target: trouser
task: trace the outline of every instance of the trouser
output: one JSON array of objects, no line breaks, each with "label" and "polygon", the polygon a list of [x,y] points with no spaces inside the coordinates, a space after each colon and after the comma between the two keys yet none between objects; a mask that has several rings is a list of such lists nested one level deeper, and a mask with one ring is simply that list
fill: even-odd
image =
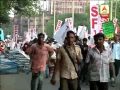
[{"label": "trouser", "polygon": [[82,81],[83,82],[87,82],[88,80],[88,65],[84,63],[82,70],[81,68],[80,78]]},{"label": "trouser", "polygon": [[45,78],[49,78],[49,69],[48,65],[46,65],[45,76]]},{"label": "trouser", "polygon": [[49,76],[53,76],[52,75],[54,71],[54,66],[50,66],[49,69]]},{"label": "trouser", "polygon": [[120,64],[120,60],[116,60],[115,58],[115,64],[114,62],[115,68],[115,72],[116,78],[119,73]]},{"label": "trouser", "polygon": [[31,88],[31,90],[42,90],[43,79],[44,77],[44,72],[41,72],[37,73],[32,73]]},{"label": "trouser", "polygon": [[60,90],[77,90],[78,84],[78,79],[77,78],[75,79],[70,79],[60,78]]},{"label": "trouser", "polygon": [[90,81],[90,90],[108,90],[108,82],[104,82],[96,81]]}]

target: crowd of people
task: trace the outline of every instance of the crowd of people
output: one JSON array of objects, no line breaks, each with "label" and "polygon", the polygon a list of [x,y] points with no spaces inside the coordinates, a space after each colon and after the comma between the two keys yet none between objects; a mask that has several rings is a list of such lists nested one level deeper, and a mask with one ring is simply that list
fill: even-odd
[{"label": "crowd of people", "polygon": [[6,39],[3,41],[4,40],[0,40],[0,54],[4,54],[9,53],[10,50],[21,49],[22,45],[22,42],[15,42],[14,40],[10,39]]},{"label": "crowd of people", "polygon": [[[84,83],[90,87],[90,90],[108,90],[109,86],[108,84],[111,79],[112,83],[113,81],[112,86],[115,86],[115,80],[119,73],[120,63],[120,36],[119,34],[115,34],[113,40],[111,41],[107,39],[103,33],[99,33],[93,36],[94,42],[95,43],[89,44],[89,38],[83,38],[81,41],[79,38],[73,31],[68,31],[63,45],[60,45],[52,39],[47,39],[49,40],[44,41],[45,36],[43,33],[39,33],[37,37],[33,41],[24,43],[21,48],[25,53],[26,54],[30,56],[31,64],[32,79],[31,80],[31,90],[42,90],[42,86],[44,79],[44,77],[51,77],[50,81],[52,85],[56,85],[56,81],[60,81],[60,86],[57,88],[60,90],[81,90],[81,83]],[[3,51],[2,47],[3,47],[0,43],[0,51]],[[49,74],[47,71],[49,67]]]},{"label": "crowd of people", "polygon": [[6,52],[6,51],[10,50],[10,41],[9,40],[5,41],[0,40],[0,52],[1,54]]},{"label": "crowd of people", "polygon": [[56,81],[58,80],[60,81],[60,85],[59,90],[81,90],[80,84],[85,82],[85,83],[89,84],[90,88],[90,90],[108,90],[108,83],[110,80],[114,81],[113,85],[114,83],[115,85],[115,78],[116,78],[119,72],[120,62],[120,51],[119,53],[120,45],[120,36],[117,34],[115,34],[114,39],[114,41],[110,43],[106,38],[104,34],[100,33],[96,34],[94,37],[94,45],[88,45],[88,40],[87,38],[83,38],[82,42],[76,35],[73,31],[68,31],[66,37],[64,41],[64,44],[59,47],[56,48],[53,44],[54,40],[49,40],[45,43],[44,38],[45,37],[43,33],[38,34],[38,38],[35,40],[37,41],[32,44],[26,43],[23,47],[24,52],[29,55],[31,60],[32,79],[31,82],[31,90],[42,90],[42,85],[44,74],[46,70],[46,67],[49,67],[50,71],[48,76],[51,76],[51,84],[55,85]]}]

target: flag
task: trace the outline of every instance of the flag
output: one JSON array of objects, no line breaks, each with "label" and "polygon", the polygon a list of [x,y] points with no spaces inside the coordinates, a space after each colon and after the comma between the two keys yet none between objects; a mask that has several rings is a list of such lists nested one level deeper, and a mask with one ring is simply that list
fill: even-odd
[{"label": "flag", "polygon": [[56,28],[54,32],[54,34],[58,31],[60,30],[61,26],[63,21],[59,20],[58,20]]},{"label": "flag", "polygon": [[100,17],[99,19],[99,4],[98,6],[97,1],[90,0],[90,27],[91,35],[93,35],[93,36],[101,31],[98,29],[100,28],[99,21]]},{"label": "flag", "polygon": [[64,40],[66,36],[67,31],[69,31],[70,30],[68,24],[68,22],[65,22],[62,26],[59,31],[55,33],[53,37],[59,44],[63,44]]},{"label": "flag", "polygon": [[65,22],[68,22],[69,29],[72,30],[73,30],[74,26],[73,28],[73,18],[71,17],[72,18],[67,18],[66,17]]},{"label": "flag", "polygon": [[25,42],[30,42],[31,38],[31,36],[29,32],[24,32],[25,40]]},{"label": "flag", "polygon": [[87,38],[88,37],[87,33],[88,35],[88,31],[86,26],[78,26],[78,29],[77,36],[79,36],[79,38],[84,39],[82,38]]}]

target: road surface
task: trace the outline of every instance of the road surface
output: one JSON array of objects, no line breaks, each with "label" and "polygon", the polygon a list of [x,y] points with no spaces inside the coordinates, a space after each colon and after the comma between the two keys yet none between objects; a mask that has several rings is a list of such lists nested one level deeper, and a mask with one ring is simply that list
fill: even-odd
[{"label": "road surface", "polygon": [[[30,90],[30,84],[31,74],[20,73],[18,74],[14,74],[4,75],[0,75],[0,90]],[[43,88],[43,90],[58,90],[59,84],[58,83],[54,86],[50,84],[50,78],[46,79],[44,79]],[[118,80],[120,82],[120,79],[117,79],[116,87],[111,87],[111,85],[109,90],[120,90],[120,83],[118,83]],[[82,90],[89,90],[89,89],[88,85],[82,85]]]}]

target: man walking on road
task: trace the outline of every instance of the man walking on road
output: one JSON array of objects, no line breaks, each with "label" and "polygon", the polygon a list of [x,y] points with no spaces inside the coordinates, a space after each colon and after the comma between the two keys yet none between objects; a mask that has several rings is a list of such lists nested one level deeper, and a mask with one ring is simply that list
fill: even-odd
[{"label": "man walking on road", "polygon": [[[75,33],[72,31],[68,31],[67,33],[66,42],[65,40],[65,45],[64,45],[58,49],[57,53],[57,57],[55,58],[57,58],[55,68],[55,72],[54,70],[53,76],[51,80],[51,83],[54,84],[56,83],[56,79],[57,73],[60,73],[60,90],[78,90],[78,76],[75,69],[75,68],[79,69],[77,67],[79,63],[80,63],[83,58],[82,59],[81,51],[80,47],[74,44],[75,42]],[[72,58],[73,60],[73,61],[72,63],[72,60],[71,60],[69,55],[68,55],[67,51],[68,51]],[[76,66],[76,68],[73,64],[73,63],[74,62]],[[65,50],[66,48],[67,50]]]},{"label": "man walking on road", "polygon": [[113,77],[115,78],[115,74],[114,67],[113,62],[114,64],[114,59],[113,59],[111,50],[107,49],[105,49],[104,44],[103,46],[104,42],[105,37],[104,34],[100,33],[99,33],[95,35],[94,38],[95,43],[95,47],[94,47],[90,49],[89,48],[88,54],[86,58],[86,63],[88,63],[89,64],[88,69],[90,77],[90,90],[108,90],[108,86],[109,76],[110,72],[109,74],[109,69],[111,66],[111,69],[113,73]]},{"label": "man walking on road", "polygon": [[88,47],[87,42],[87,38],[83,38],[83,44],[79,47],[81,47],[81,51],[83,56],[83,60],[81,69],[80,78],[81,76],[81,80],[84,84],[84,81],[87,85],[88,79],[88,74],[86,73],[88,73],[87,69],[88,71],[88,66],[85,62],[88,51],[88,49],[91,47]]},{"label": "man walking on road", "polygon": [[115,64],[115,69],[116,77],[117,77],[119,73],[120,63],[120,36],[116,34],[114,38],[114,42],[110,45],[112,45],[111,48],[112,46],[113,57],[115,61],[114,66]]},{"label": "man walking on road", "polygon": [[52,47],[45,43],[44,42],[44,37],[45,37],[43,33],[39,33],[41,34],[38,34],[38,38],[37,43],[30,45],[32,46],[27,47],[27,50],[26,48],[25,53],[29,55],[31,60],[31,65],[32,75],[31,86],[31,90],[42,90],[42,84],[44,75],[43,77],[43,75],[45,71],[46,67],[46,63],[48,59],[49,55],[52,55],[54,51]]}]

